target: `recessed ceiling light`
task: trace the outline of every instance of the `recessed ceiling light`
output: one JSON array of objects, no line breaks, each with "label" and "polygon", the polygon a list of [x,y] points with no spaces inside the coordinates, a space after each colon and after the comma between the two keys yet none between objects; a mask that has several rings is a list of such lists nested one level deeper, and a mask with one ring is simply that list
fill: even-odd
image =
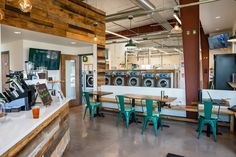
[{"label": "recessed ceiling light", "polygon": [[217,28],[216,27],[216,31],[219,31],[221,29]]},{"label": "recessed ceiling light", "polygon": [[13,33],[18,35],[22,33],[19,31],[16,31]]},{"label": "recessed ceiling light", "polygon": [[72,45],[73,43],[73,45],[77,43],[75,42],[71,42]]},{"label": "recessed ceiling light", "polygon": [[221,18],[221,16],[217,16],[214,18],[219,19]]}]

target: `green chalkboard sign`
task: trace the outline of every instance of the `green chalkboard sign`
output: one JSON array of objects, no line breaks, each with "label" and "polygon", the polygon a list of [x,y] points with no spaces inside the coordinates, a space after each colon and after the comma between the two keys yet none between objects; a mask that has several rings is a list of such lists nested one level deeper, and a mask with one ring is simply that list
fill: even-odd
[{"label": "green chalkboard sign", "polygon": [[36,89],[40,98],[41,98],[43,105],[47,106],[51,105],[52,101],[52,99],[47,87],[46,84],[37,84],[36,87]]}]

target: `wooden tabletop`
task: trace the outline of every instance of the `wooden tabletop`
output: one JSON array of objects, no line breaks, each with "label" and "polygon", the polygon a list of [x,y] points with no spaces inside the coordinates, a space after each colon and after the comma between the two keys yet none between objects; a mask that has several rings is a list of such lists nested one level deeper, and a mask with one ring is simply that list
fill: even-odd
[{"label": "wooden tabletop", "polygon": [[203,99],[203,101],[213,101],[213,105],[216,106],[229,106],[230,104],[229,105],[229,100],[225,99],[211,99],[213,100],[209,99]]},{"label": "wooden tabletop", "polygon": [[48,83],[53,83],[51,84],[58,83],[64,83],[64,81],[60,80],[50,80],[52,81],[48,81]]},{"label": "wooden tabletop", "polygon": [[144,99],[142,100],[146,99],[150,99],[156,101],[165,102],[163,103],[172,102],[178,98],[175,97],[161,98],[161,96],[144,95],[134,94],[123,94],[126,98],[135,99],[142,99],[140,100]]},{"label": "wooden tabletop", "polygon": [[236,89],[236,83],[230,82],[227,83],[233,88]]},{"label": "wooden tabletop", "polygon": [[95,95],[101,96],[113,94],[113,92],[99,91],[91,91],[88,93]]}]

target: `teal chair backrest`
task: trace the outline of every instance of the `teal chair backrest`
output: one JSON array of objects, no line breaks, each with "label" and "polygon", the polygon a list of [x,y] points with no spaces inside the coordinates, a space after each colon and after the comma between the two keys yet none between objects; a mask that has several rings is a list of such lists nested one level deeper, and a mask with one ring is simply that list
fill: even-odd
[{"label": "teal chair backrest", "polygon": [[210,120],[212,115],[213,102],[206,101],[205,103],[204,101],[204,115],[205,119]]},{"label": "teal chair backrest", "polygon": [[121,111],[125,111],[125,97],[122,95],[118,95],[117,94],[116,99],[118,103],[118,107],[120,110]]},{"label": "teal chair backrest", "polygon": [[147,99],[146,100],[146,108],[147,116],[153,116],[153,100]]},{"label": "teal chair backrest", "polygon": [[83,92],[83,96],[86,104],[89,108],[90,104],[91,106],[90,101],[90,96],[89,92]]}]

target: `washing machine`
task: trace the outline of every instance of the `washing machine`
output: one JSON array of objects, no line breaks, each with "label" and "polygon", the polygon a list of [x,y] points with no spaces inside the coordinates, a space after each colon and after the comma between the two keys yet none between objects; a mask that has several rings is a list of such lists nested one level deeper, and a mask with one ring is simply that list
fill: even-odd
[{"label": "washing machine", "polygon": [[85,78],[85,87],[86,89],[90,89],[93,88],[94,78],[93,73],[90,71],[86,73]]},{"label": "washing machine", "polygon": [[127,73],[127,85],[130,86],[140,86],[141,81],[140,80],[140,72],[132,71],[128,72]]},{"label": "washing machine", "polygon": [[155,74],[151,73],[143,73],[142,76],[142,85],[145,87],[155,87]]},{"label": "washing machine", "polygon": [[162,88],[173,88],[173,74],[169,73],[159,73],[161,74],[156,74],[157,83],[156,86]]},{"label": "washing machine", "polygon": [[111,85],[111,76],[112,76],[111,72],[105,72],[105,85]]},{"label": "washing machine", "polygon": [[124,72],[118,71],[116,73],[115,71],[114,78],[114,85],[117,86],[124,86],[125,84],[125,77],[126,77]]}]

